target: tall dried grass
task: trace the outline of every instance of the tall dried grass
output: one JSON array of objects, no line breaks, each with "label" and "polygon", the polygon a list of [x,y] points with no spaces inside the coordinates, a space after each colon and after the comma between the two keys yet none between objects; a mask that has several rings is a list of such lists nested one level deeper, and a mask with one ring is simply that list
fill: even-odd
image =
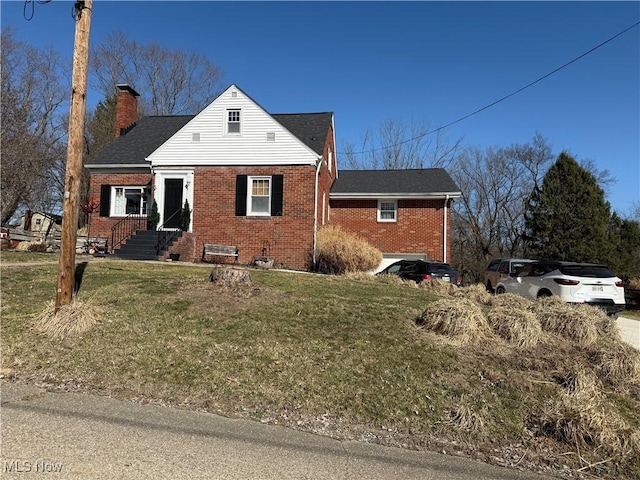
[{"label": "tall dried grass", "polygon": [[319,272],[330,274],[343,274],[353,272],[364,272],[374,270],[381,262],[383,257],[381,252],[363,239],[344,231],[338,226],[324,226],[317,231],[316,266]]},{"label": "tall dried grass", "polygon": [[568,304],[555,297],[540,299],[535,305],[535,313],[544,331],[559,335],[565,339],[582,346],[588,346],[593,344],[599,339],[599,313],[594,307],[583,305],[574,305]]},{"label": "tall dried grass", "polygon": [[56,339],[63,339],[81,336],[93,328],[99,321],[103,313],[102,309],[90,301],[84,303],[76,300],[70,304],[61,306],[57,312],[55,312],[55,301],[48,302],[44,310],[35,316],[34,323],[34,327],[35,331]]},{"label": "tall dried grass", "polygon": [[464,395],[460,399],[458,406],[455,411],[448,412],[448,423],[458,429],[476,433],[482,433],[485,425],[484,418],[487,413],[486,407],[478,411],[470,406]]},{"label": "tall dried grass", "polygon": [[487,315],[488,324],[493,328],[494,332],[504,339],[515,344],[519,347],[528,349],[533,347],[539,343],[542,337],[542,328],[534,313],[516,307],[501,306],[491,308]]},{"label": "tall dried grass", "polygon": [[628,425],[606,401],[601,392],[602,388],[593,373],[579,368],[564,377],[563,389],[558,396],[549,403],[542,413],[539,421],[543,432],[559,441],[583,450],[587,447],[592,448],[602,456],[620,456],[640,453],[640,435]]},{"label": "tall dried grass", "polygon": [[602,378],[615,387],[622,390],[627,390],[629,386],[640,386],[640,352],[636,350],[628,344],[620,342],[613,347],[599,349],[592,355],[592,360],[600,374]]},{"label": "tall dried grass", "polygon": [[466,298],[471,301],[477,303],[481,305],[490,305],[494,296],[488,292],[483,284],[476,284],[467,286],[457,289],[450,294],[454,297]]},{"label": "tall dried grass", "polygon": [[466,344],[483,339],[490,330],[482,311],[478,305],[465,298],[458,298],[446,297],[429,304],[418,319],[418,325],[441,335],[449,337],[458,344]]}]

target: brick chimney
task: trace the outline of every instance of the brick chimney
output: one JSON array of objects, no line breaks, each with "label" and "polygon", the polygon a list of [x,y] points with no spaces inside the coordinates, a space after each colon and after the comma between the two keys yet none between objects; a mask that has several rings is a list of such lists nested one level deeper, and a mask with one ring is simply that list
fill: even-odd
[{"label": "brick chimney", "polygon": [[126,84],[118,84],[116,87],[118,91],[117,94],[116,113],[115,132],[116,138],[126,133],[128,128],[134,126],[138,118],[137,104],[138,102],[137,97],[140,95],[132,88]]}]

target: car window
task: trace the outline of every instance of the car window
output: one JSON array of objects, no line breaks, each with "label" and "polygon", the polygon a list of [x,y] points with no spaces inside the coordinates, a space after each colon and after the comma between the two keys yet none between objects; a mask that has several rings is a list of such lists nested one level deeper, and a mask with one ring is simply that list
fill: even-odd
[{"label": "car window", "polygon": [[390,274],[395,273],[396,273],[400,270],[401,266],[400,264],[396,264],[388,267],[385,272]]},{"label": "car window", "polygon": [[491,261],[486,270],[489,271],[497,271],[498,268],[500,264],[500,261],[498,260],[494,260],[492,261]]},{"label": "car window", "polygon": [[606,278],[615,277],[615,275],[608,267],[599,265],[562,265],[559,269],[562,274],[573,276],[597,278]]},{"label": "car window", "polygon": [[534,264],[527,264],[522,267],[516,274],[520,277],[530,276],[532,269]]},{"label": "car window", "polygon": [[503,274],[507,274],[509,270],[509,262],[504,261],[506,262],[501,262],[498,268],[498,272]]},{"label": "car window", "polygon": [[411,273],[416,271],[417,267],[418,266],[414,263],[404,263],[401,268],[400,272],[403,273]]},{"label": "car window", "polygon": [[430,270],[434,273],[443,273],[441,274],[449,273],[452,271],[451,267],[449,265],[439,264],[432,264],[431,268]]},{"label": "car window", "polygon": [[524,266],[528,264],[530,262],[512,262],[511,265],[511,273],[515,273],[516,272]]}]

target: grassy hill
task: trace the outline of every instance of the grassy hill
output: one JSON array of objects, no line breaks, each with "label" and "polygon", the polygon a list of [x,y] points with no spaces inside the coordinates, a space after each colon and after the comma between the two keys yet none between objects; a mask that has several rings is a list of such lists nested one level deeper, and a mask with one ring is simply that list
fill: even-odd
[{"label": "grassy hill", "polygon": [[77,302],[51,317],[57,267],[55,256],[2,252],[2,373],[6,381],[41,382],[55,389],[88,391],[146,402],[150,401],[273,423],[332,436],[415,449],[427,449],[550,474],[628,479],[640,477],[640,354],[619,340],[614,321],[589,307],[575,308],[551,300],[541,304],[510,296],[489,296],[480,286],[461,289],[439,284],[422,288],[389,278],[335,277],[251,269],[251,284],[232,287],[210,282],[209,273],[214,266],[128,262],[92,258],[84,267]]}]

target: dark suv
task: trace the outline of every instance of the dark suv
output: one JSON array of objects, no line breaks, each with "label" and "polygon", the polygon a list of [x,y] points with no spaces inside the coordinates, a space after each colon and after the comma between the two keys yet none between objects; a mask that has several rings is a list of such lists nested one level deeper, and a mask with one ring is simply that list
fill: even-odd
[{"label": "dark suv", "polygon": [[425,261],[423,260],[401,260],[392,264],[377,274],[379,275],[386,274],[394,274],[399,276],[403,279],[412,280],[419,283],[433,279],[439,279],[449,281],[455,285],[461,286],[462,282],[461,278],[453,268],[447,263]]}]

